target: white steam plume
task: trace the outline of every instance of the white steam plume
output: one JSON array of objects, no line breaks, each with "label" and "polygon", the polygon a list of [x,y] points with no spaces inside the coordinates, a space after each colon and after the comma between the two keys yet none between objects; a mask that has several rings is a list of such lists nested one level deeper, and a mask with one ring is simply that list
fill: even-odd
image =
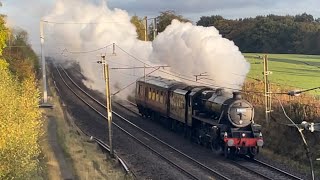
[{"label": "white steam plume", "polygon": [[[206,82],[221,87],[240,88],[249,69],[249,65],[233,42],[221,37],[218,32],[214,27],[206,28],[193,25],[189,23],[182,23],[175,20],[152,42],[146,42],[138,40],[135,28],[130,22],[130,17],[126,11],[118,9],[109,10],[105,3],[98,5],[91,3],[87,0],[57,0],[55,8],[44,20],[49,21],[46,25],[46,49],[50,51],[48,55],[55,56],[55,60],[74,60],[80,64],[83,73],[87,78],[85,84],[89,87],[104,92],[104,81],[102,77],[102,70],[101,66],[95,62],[99,59],[99,54],[107,52],[107,57],[110,67],[125,67],[142,66],[144,65],[127,54],[128,53],[139,59],[144,61],[148,64],[155,65],[153,64],[169,65],[171,72],[185,75],[194,78],[193,75],[207,72],[211,80]],[[136,69],[134,70],[110,70],[112,87],[113,92],[124,87],[143,75],[143,69]],[[116,43],[116,56],[112,56],[112,47],[88,53],[88,51],[103,47],[112,43]],[[177,79],[159,71],[154,74]],[[148,68],[147,73],[153,70]],[[124,53],[120,48],[126,51]]]},{"label": "white steam plume", "polygon": [[222,37],[214,27],[209,27],[195,26],[190,23],[182,23],[176,20],[173,20],[171,25],[167,27],[165,31],[158,36],[153,43],[153,47],[152,58],[161,60],[161,63],[165,63],[172,67],[173,72],[178,72],[182,74],[191,76],[199,74],[209,75],[209,77],[201,77],[199,78],[211,79],[207,82],[219,87],[225,87],[237,89],[242,86],[246,75],[249,71],[250,65],[245,59],[239,50],[239,48],[231,41]]}]

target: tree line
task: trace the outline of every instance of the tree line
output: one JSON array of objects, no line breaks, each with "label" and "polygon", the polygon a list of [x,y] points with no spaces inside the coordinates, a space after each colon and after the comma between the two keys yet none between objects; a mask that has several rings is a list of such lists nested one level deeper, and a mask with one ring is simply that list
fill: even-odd
[{"label": "tree line", "polygon": [[[271,14],[266,16],[258,16],[251,18],[227,19],[219,15],[203,16],[196,22],[196,25],[205,27],[214,26],[219,31],[222,36],[233,41],[240,48],[241,52],[275,53],[311,54],[320,54],[320,18],[315,19],[312,15],[305,13],[293,16],[289,15],[283,16],[275,15]],[[183,22],[192,22],[180,15],[178,15],[173,11],[163,11],[157,18],[157,27],[158,33],[162,32],[170,23],[173,19],[177,19]],[[144,38],[144,32],[141,28],[144,28],[143,21],[135,21],[143,24],[139,28],[136,24],[138,34],[143,33],[143,35],[138,35]],[[152,40],[152,31],[149,31],[149,40]],[[153,28],[151,24],[149,28]]]},{"label": "tree line", "polygon": [[239,47],[242,52],[280,53],[310,54],[320,54],[320,18],[316,19],[311,15],[304,13],[303,14],[294,16],[280,16],[276,15],[258,16],[254,18],[235,19],[237,20],[226,19],[218,15],[210,16],[202,16],[196,24],[204,27],[212,26],[216,27],[224,37],[233,41]]}]

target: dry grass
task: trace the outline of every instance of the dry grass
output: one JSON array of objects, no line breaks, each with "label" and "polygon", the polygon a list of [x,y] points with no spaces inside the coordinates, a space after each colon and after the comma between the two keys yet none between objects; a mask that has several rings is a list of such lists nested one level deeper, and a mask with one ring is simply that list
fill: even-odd
[{"label": "dry grass", "polygon": [[48,141],[47,129],[48,123],[47,119],[46,118],[44,124],[43,128],[44,128],[43,132],[45,132],[43,136],[40,141],[41,151],[42,151],[41,155],[43,155],[38,159],[40,159],[40,163],[42,167],[43,171],[42,177],[44,178],[42,179],[52,179],[60,177],[60,171],[58,162],[52,149]]},{"label": "dry grass", "polygon": [[109,158],[98,149],[95,143],[88,142],[86,138],[79,136],[74,130],[69,130],[69,137],[66,137],[66,143],[68,143],[67,150],[73,163],[74,168],[78,179],[86,179],[84,180],[93,179],[126,179],[126,176],[119,165],[112,159]]},{"label": "dry grass", "polygon": [[[57,96],[56,96],[53,87],[50,91],[54,92],[54,98],[52,98],[50,102],[54,104],[54,109],[45,111],[47,116],[53,116],[57,120],[58,136],[58,143],[62,146],[64,153],[65,158],[67,162],[73,169],[73,173],[77,179],[110,179],[114,180],[119,179],[128,179],[132,178],[125,174],[119,165],[113,159],[109,158],[100,150],[98,148],[96,144],[88,141],[89,138],[83,135],[76,130],[78,129],[71,124],[73,123],[68,123],[65,117]],[[43,146],[43,152],[45,156],[45,159],[47,166],[43,168],[47,169],[47,177],[50,179],[60,179],[60,172],[57,161],[48,143],[44,141]],[[70,121],[73,119],[67,119]],[[43,178],[47,179],[46,177]]]}]

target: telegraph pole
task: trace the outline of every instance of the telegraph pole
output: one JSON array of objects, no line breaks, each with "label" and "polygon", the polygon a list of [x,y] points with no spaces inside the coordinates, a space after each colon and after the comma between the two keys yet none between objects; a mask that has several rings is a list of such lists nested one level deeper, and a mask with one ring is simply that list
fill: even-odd
[{"label": "telegraph pole", "polygon": [[100,62],[103,66],[103,69],[106,86],[106,109],[107,113],[108,127],[109,138],[110,150],[110,154],[113,155],[112,135],[112,110],[111,101],[110,84],[109,71],[109,67],[106,61],[106,55],[101,55],[101,61],[98,61],[99,64]]},{"label": "telegraph pole", "polygon": [[265,105],[265,116],[267,123],[269,123],[271,115],[272,110],[271,107],[271,97],[270,84],[268,79],[268,75],[272,74],[272,72],[268,70],[268,56],[266,55],[263,56],[264,65],[264,69],[263,73],[264,79],[264,87]]},{"label": "telegraph pole", "polygon": [[148,19],[147,21],[147,16],[144,17],[145,25],[145,41],[147,41],[148,31],[147,33],[148,29],[148,23],[147,25]]},{"label": "telegraph pole", "polygon": [[41,47],[41,56],[42,68],[43,84],[43,103],[46,104],[47,102],[47,90],[46,73],[46,68],[45,70],[46,66],[45,63],[44,46],[44,33],[43,29],[44,25],[44,21],[41,20],[40,23],[40,31]]}]

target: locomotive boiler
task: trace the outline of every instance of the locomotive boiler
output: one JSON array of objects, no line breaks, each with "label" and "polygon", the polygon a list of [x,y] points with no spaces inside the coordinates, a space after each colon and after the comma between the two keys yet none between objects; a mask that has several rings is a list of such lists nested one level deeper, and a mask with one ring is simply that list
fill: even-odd
[{"label": "locomotive boiler", "polygon": [[189,85],[181,82],[159,77],[150,76],[138,80],[136,84],[136,102],[140,113],[144,116],[152,118],[154,120],[160,120],[166,124],[172,129],[178,131],[183,129],[185,136],[190,138],[198,143],[209,147],[215,150],[221,150],[227,158],[239,154],[248,155],[252,158],[259,152],[259,148],[263,146],[263,140],[260,125],[254,123],[254,108],[252,104],[242,98],[239,92],[230,93],[221,88],[215,89],[210,87]]}]

